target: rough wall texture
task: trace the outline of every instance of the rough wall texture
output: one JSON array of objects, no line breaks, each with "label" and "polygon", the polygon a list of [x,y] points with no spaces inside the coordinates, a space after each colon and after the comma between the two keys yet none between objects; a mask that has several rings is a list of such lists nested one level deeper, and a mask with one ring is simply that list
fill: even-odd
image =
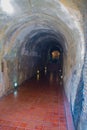
[{"label": "rough wall texture", "polygon": [[[84,64],[81,75],[80,81],[78,86],[77,93],[75,99],[74,106],[73,115],[75,126],[75,128],[79,130],[84,130],[82,129],[86,130],[87,128],[87,122],[86,124],[87,120],[87,95],[86,97],[87,93],[87,72],[86,74],[87,68],[87,45],[86,46],[87,42],[87,4],[86,0],[83,1],[83,0],[78,1],[74,0],[72,1],[74,5],[73,6],[72,8],[80,11],[80,12],[82,16],[82,20],[79,19],[81,17],[78,17],[79,15],[77,16],[78,18],[78,21],[80,21],[81,25],[83,28],[83,32],[85,40],[85,59]],[[68,3],[68,7],[70,8],[71,6],[69,5],[69,1]]]},{"label": "rough wall texture", "polygon": [[[9,90],[13,89],[13,86],[14,82],[18,82],[18,84],[20,84],[25,80],[33,76],[37,69],[37,66],[44,66],[45,57],[43,52],[47,50],[45,49],[50,45],[47,41],[50,39],[52,40],[56,39],[58,43],[60,43],[63,49],[64,53],[64,66],[63,70],[64,82],[65,91],[71,106],[71,108],[76,130],[87,130],[87,123],[86,125],[87,117],[87,81],[87,56],[86,52],[87,46],[86,47],[87,39],[87,4],[86,0],[45,0],[29,0],[31,1],[25,0],[16,0],[12,0],[11,5],[7,4],[7,6],[9,5],[11,9],[9,13],[8,7],[4,8],[3,5],[4,0],[0,0],[1,4],[0,9],[0,71],[0,96],[1,96],[8,92]],[[39,36],[39,31],[38,30],[43,31],[41,32],[47,33],[47,37],[42,34],[42,36]],[[26,45],[28,46],[29,52],[23,50],[25,44]],[[42,41],[46,42],[47,44],[42,43]],[[84,53],[85,52],[85,62],[84,59]],[[36,40],[35,41],[32,39],[36,38]],[[2,73],[2,71],[3,67],[4,69]],[[29,42],[27,45],[27,41]],[[84,51],[84,47],[85,47],[85,51]],[[53,31],[53,33],[50,32]],[[29,36],[28,38],[26,37]],[[84,67],[83,65],[84,62]]]}]

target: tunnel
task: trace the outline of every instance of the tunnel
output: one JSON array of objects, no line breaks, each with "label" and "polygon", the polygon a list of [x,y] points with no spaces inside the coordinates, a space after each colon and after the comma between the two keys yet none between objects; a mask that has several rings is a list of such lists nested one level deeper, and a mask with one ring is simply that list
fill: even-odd
[{"label": "tunnel", "polygon": [[[85,48],[85,42],[84,31],[81,23],[79,22],[77,17],[70,10],[62,1],[54,0],[43,0],[45,1],[39,0],[35,1],[35,0],[26,1],[22,0],[20,4],[19,0],[14,1],[14,0],[11,1],[9,0],[8,3],[1,0],[1,4],[0,8],[1,12],[0,17],[1,21],[0,30],[1,28],[0,37],[0,71],[1,69],[0,76],[0,97],[6,96],[14,91],[15,85],[20,88],[22,84],[23,84],[39,73],[36,71],[42,72],[45,68],[49,71],[53,69],[54,72],[56,67],[59,74],[60,80],[62,76],[62,85],[64,89],[64,92],[69,103],[72,116],[73,123],[76,130],[82,130],[82,129],[86,130],[87,129],[84,117],[85,116],[84,112],[86,107],[85,106],[83,100],[85,101],[83,89],[84,89],[84,71],[83,73],[84,68]],[[60,58],[52,58],[53,51],[54,52],[58,53]],[[66,2],[69,6],[73,7],[71,3]],[[81,20],[81,15],[79,9],[78,11],[79,16]],[[75,2],[75,7],[78,4]],[[10,7],[10,11],[8,8],[5,7]]]}]

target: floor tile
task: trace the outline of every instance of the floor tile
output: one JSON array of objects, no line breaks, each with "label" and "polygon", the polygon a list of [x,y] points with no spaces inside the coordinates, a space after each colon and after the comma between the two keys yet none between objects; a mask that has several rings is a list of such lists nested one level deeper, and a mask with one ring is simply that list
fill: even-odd
[{"label": "floor tile", "polygon": [[[49,72],[48,74],[44,76],[45,75],[41,74],[41,77],[38,82],[36,77],[31,80],[28,81],[20,87],[19,88],[19,89],[14,91],[14,92],[7,96],[2,98],[0,101],[0,130],[67,130],[67,123],[65,109],[64,102],[68,102],[64,99],[63,87],[59,85],[58,80],[56,80],[56,75],[58,79],[58,77],[56,73],[53,73],[53,77],[50,78],[51,75],[52,77],[52,73]],[[71,119],[71,116],[70,117]]]}]

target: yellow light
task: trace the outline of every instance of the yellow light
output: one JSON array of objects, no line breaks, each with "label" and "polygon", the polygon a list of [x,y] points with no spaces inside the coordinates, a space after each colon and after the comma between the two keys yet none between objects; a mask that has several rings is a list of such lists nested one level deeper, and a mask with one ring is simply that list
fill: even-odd
[{"label": "yellow light", "polygon": [[60,54],[60,52],[58,51],[53,51],[52,53],[52,57],[55,58],[59,58]]},{"label": "yellow light", "polygon": [[38,73],[37,75],[37,80],[41,79],[40,78],[40,75]]},{"label": "yellow light", "polygon": [[15,11],[14,10],[11,4],[11,0],[1,0],[1,4],[2,10],[9,14],[11,14]]},{"label": "yellow light", "polygon": [[51,73],[50,76],[50,83],[54,82],[53,81],[53,73]]}]

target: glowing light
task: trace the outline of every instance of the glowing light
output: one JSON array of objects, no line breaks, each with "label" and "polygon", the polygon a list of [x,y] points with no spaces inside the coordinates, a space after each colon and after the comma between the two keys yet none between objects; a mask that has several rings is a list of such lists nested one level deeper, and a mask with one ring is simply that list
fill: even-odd
[{"label": "glowing light", "polygon": [[58,51],[53,51],[52,53],[52,57],[53,59],[58,58],[59,58],[60,54],[60,52]]},{"label": "glowing light", "polygon": [[39,72],[41,71],[37,70],[37,74],[39,74]]},{"label": "glowing light", "polygon": [[19,86],[18,85],[15,81],[14,86],[15,87]]},{"label": "glowing light", "polygon": [[45,70],[47,70],[47,67],[45,67]]},{"label": "glowing light", "polygon": [[14,92],[14,96],[17,97],[18,93],[18,91],[16,89]]},{"label": "glowing light", "polygon": [[3,10],[4,11],[10,14],[11,14],[15,11],[14,10],[11,4],[11,0],[1,0],[1,6]]},{"label": "glowing light", "polygon": [[41,79],[40,78],[40,75],[38,73],[37,75],[37,80]]},{"label": "glowing light", "polygon": [[61,79],[63,79],[63,76],[61,76]]},{"label": "glowing light", "polygon": [[47,67],[45,67],[45,76],[47,73]]}]

